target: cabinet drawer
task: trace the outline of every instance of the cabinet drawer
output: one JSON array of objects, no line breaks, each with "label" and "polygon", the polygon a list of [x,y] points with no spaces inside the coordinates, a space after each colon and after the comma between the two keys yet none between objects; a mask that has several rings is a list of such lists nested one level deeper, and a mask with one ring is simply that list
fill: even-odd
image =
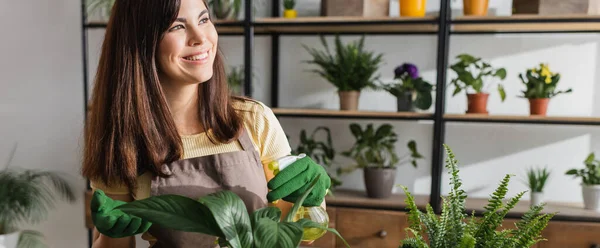
[{"label": "cabinet drawer", "polygon": [[[401,212],[377,210],[356,209],[346,208],[336,208],[336,228],[341,235],[348,243],[352,247],[398,247],[405,234],[405,228],[408,227],[407,216],[405,212]],[[336,247],[345,247],[343,241],[336,237]]]},{"label": "cabinet drawer", "polygon": [[543,232],[543,237],[548,241],[542,241],[538,243],[540,248],[589,248],[596,247],[593,245],[600,245],[600,224],[596,223],[575,222],[555,221],[551,221]]}]

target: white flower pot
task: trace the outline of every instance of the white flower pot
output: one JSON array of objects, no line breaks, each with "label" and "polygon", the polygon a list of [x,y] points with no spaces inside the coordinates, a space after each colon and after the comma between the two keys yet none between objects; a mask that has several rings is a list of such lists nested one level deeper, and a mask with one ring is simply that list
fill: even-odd
[{"label": "white flower pot", "polygon": [[543,198],[544,195],[543,192],[531,192],[530,198],[530,206],[534,206],[543,203],[544,199]]},{"label": "white flower pot", "polygon": [[8,234],[0,235],[0,248],[16,248],[17,246],[20,235],[20,232],[15,232]]},{"label": "white flower pot", "polygon": [[592,210],[600,212],[600,185],[583,185],[582,183],[582,191],[584,203],[584,208],[590,210]]}]

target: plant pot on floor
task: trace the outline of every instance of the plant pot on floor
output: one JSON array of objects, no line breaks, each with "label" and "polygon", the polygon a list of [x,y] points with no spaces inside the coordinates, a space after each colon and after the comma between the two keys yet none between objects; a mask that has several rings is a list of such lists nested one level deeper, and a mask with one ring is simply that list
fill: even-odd
[{"label": "plant pot on floor", "polygon": [[488,93],[476,93],[474,94],[467,94],[467,101],[468,105],[466,113],[471,114],[488,114],[487,108],[487,104],[489,95]]},{"label": "plant pot on floor", "polygon": [[487,16],[488,8],[488,0],[463,0],[463,12],[465,16]]},{"label": "plant pot on floor", "polygon": [[349,110],[356,111],[358,108],[360,93],[359,91],[339,91],[338,93],[340,101],[340,109],[343,110]]},{"label": "plant pot on floor", "polygon": [[530,115],[538,115],[545,116],[547,112],[548,104],[550,99],[548,98],[537,98],[533,99],[529,99],[530,109]]},{"label": "plant pot on floor", "polygon": [[367,196],[371,198],[387,198],[391,196],[393,186],[395,181],[396,173],[396,168],[380,168],[368,167],[364,169],[364,181],[366,189]]},{"label": "plant pot on floor", "polygon": [[413,103],[413,96],[412,92],[407,92],[397,98],[397,111],[400,112],[415,112],[415,107]]},{"label": "plant pot on floor", "polygon": [[589,210],[593,210],[599,212],[600,212],[600,185],[584,185],[583,183],[582,187],[582,191],[584,203],[584,208]]},{"label": "plant pot on floor", "polygon": [[543,192],[534,192],[532,191],[530,195],[530,206],[534,206],[543,203],[544,199],[543,198],[544,195]]},{"label": "plant pot on floor", "polygon": [[18,241],[20,236],[20,232],[12,232],[14,233],[4,234],[0,235],[0,247],[5,248],[17,248]]}]

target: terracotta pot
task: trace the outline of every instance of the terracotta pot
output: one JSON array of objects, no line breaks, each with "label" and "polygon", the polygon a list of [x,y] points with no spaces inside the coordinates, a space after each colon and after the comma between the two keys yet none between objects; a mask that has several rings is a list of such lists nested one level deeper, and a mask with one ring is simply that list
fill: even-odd
[{"label": "terracotta pot", "polygon": [[364,180],[367,196],[371,198],[387,198],[391,196],[393,186],[395,181],[396,173],[396,168],[378,168],[368,167],[364,169]]},{"label": "terracotta pot", "polygon": [[426,8],[426,0],[400,0],[399,5],[400,11],[399,9],[400,15],[400,16],[405,17],[421,17],[425,16]]},{"label": "terracotta pot", "polygon": [[488,0],[463,0],[463,9],[464,15],[469,16],[486,16],[488,11]]},{"label": "terracotta pot", "polygon": [[547,109],[550,98],[536,98],[534,99],[529,99],[530,107],[530,115],[538,115],[545,116],[547,112]]},{"label": "terracotta pot", "polygon": [[489,95],[488,93],[477,93],[475,94],[467,94],[468,107],[467,112],[468,113],[484,114],[488,114],[487,108],[487,104]]},{"label": "terracotta pot", "polygon": [[358,108],[360,93],[359,91],[339,91],[338,94],[339,94],[340,102],[340,109],[343,110],[351,110],[356,111]]}]

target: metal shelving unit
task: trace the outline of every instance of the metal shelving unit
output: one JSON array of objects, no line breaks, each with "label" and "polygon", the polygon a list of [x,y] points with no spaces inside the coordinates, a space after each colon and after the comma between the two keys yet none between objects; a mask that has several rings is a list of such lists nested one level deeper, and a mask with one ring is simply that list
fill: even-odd
[{"label": "metal shelving unit", "polygon": [[[452,18],[450,12],[450,1],[441,1],[439,17],[410,18],[400,17],[377,18],[339,17],[299,17],[295,19],[280,18],[280,0],[273,0],[271,18],[254,18],[252,11],[252,0],[246,0],[244,8],[245,19],[238,21],[217,21],[216,24],[219,35],[243,36],[244,40],[244,64],[246,68],[252,68],[254,39],[255,35],[266,35],[271,37],[271,106],[275,114],[281,118],[332,118],[355,119],[376,119],[413,121],[422,120],[433,121],[433,139],[431,172],[432,180],[429,202],[438,214],[441,210],[441,182],[444,159],[443,147],[445,135],[446,124],[451,122],[486,123],[549,124],[560,125],[600,125],[600,118],[566,117],[548,117],[476,115],[445,114],[446,88],[450,35],[496,34],[503,33],[600,33],[600,16],[550,16],[524,15],[497,17],[460,17]],[[336,34],[344,35],[363,34],[392,35],[437,35],[437,40],[435,112],[431,114],[386,112],[321,110],[309,109],[289,109],[279,108],[279,78],[280,36],[303,35],[320,35]],[[107,23],[87,22],[85,0],[81,0],[83,64],[84,116],[87,120],[88,92],[88,64],[87,29],[104,29]],[[251,97],[252,87],[251,70],[245,70],[244,94]],[[556,216],[553,220],[576,221],[594,221],[584,215],[578,216]],[[89,242],[91,248],[92,233],[90,229]],[[519,213],[513,213],[508,217],[518,217]]]}]

